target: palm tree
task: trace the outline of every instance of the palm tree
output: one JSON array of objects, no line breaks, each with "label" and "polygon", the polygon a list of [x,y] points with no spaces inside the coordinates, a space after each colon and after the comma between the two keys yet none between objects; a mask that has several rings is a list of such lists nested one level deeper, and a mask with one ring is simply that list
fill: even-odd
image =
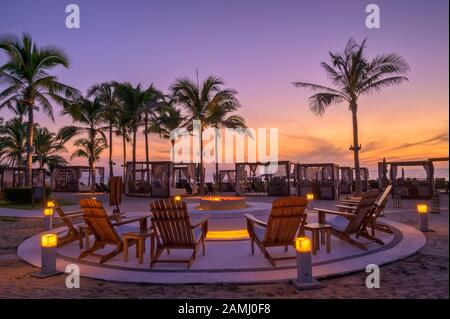
[{"label": "palm tree", "polygon": [[35,155],[34,161],[39,162],[39,168],[44,168],[44,164],[45,165],[49,166],[49,163],[55,164],[60,166],[67,165],[67,161],[61,156],[57,154],[60,152],[68,152],[64,145],[66,141],[62,139],[58,138],[57,134],[51,132],[46,128],[36,128],[34,137]]},{"label": "palm tree", "polygon": [[230,115],[228,114],[235,112],[239,106],[239,104],[231,103],[222,103],[213,105],[208,112],[208,121],[212,127],[216,128],[215,141],[215,162],[216,178],[216,182],[219,182],[219,168],[218,147],[219,149],[218,140],[218,134],[220,134],[220,129],[223,128],[242,129],[246,129],[245,119],[243,117],[234,114]]},{"label": "palm tree", "polygon": [[155,112],[157,110],[160,108],[163,102],[163,93],[158,90],[151,85],[146,91],[148,95],[147,98],[147,102],[143,106],[141,110],[143,114],[143,118],[142,122],[144,126],[143,132],[145,141],[145,152],[146,156],[147,168],[148,170],[149,160],[149,148],[148,135],[152,132],[149,129],[149,125],[152,118],[154,118]]},{"label": "palm tree", "polygon": [[101,157],[101,153],[108,147],[106,141],[106,137],[90,137],[88,138],[80,138],[75,141],[74,144],[77,148],[71,155],[71,159],[76,158],[74,157],[86,158],[88,161],[91,173],[91,191],[95,193],[96,174],[95,167],[95,163],[99,161]]},{"label": "palm tree", "polygon": [[175,159],[174,146],[175,140],[173,139],[172,132],[184,125],[185,118],[182,114],[180,109],[176,108],[172,103],[172,101],[169,101],[164,104],[164,106],[158,109],[152,118],[151,124],[148,128],[149,131],[157,134],[161,137],[165,139],[170,139],[172,152],[172,161],[176,162]]},{"label": "palm tree", "polygon": [[16,117],[6,122],[5,125],[0,127],[0,162],[6,161],[8,165],[13,167],[17,166],[21,167],[24,163],[23,162],[23,156],[25,152],[26,146],[26,133],[27,125],[21,122],[20,118]]},{"label": "palm tree", "polygon": [[62,127],[57,138],[67,141],[73,137],[81,134],[85,137],[77,139],[73,144],[79,148],[73,153],[71,158],[76,157],[85,157],[88,161],[91,173],[91,190],[95,193],[95,184],[96,178],[95,163],[100,159],[100,155],[107,146],[106,137],[103,131],[104,127],[101,126],[103,123],[102,113],[104,109],[101,103],[97,98],[92,101],[82,98],[72,103],[65,103],[63,114],[67,114],[71,116],[74,122],[80,124],[80,126],[73,125]]},{"label": "palm tree", "polygon": [[112,82],[106,83],[97,84],[93,85],[88,91],[87,96],[90,97],[95,96],[103,106],[103,111],[102,116],[107,123],[108,127],[109,137],[109,178],[114,177],[112,156],[113,150],[113,129],[117,122],[117,114],[119,106],[119,101],[115,93],[114,89],[114,85]]},{"label": "palm tree", "polygon": [[8,57],[7,63],[0,67],[0,82],[7,86],[0,94],[0,108],[7,106],[13,101],[19,101],[25,105],[28,113],[27,142],[26,153],[27,151],[26,170],[26,185],[31,187],[32,181],[33,130],[34,120],[34,111],[41,111],[53,120],[53,108],[50,100],[60,103],[79,94],[77,90],[73,88],[58,82],[56,76],[51,75],[47,72],[56,67],[61,66],[68,68],[69,64],[69,60],[65,53],[60,49],[52,46],[38,47],[33,41],[30,35],[24,33],[20,39],[14,36],[0,36],[0,49],[4,51]]},{"label": "palm tree", "polygon": [[221,79],[214,76],[209,76],[201,85],[187,78],[183,78],[177,79],[175,83],[171,86],[172,93],[174,101],[182,106],[188,112],[188,118],[187,127],[192,131],[194,119],[200,123],[199,132],[200,156],[200,187],[199,191],[201,195],[204,194],[205,175],[203,170],[203,133],[206,128],[214,124],[214,122],[211,117],[215,108],[221,108],[225,106],[238,108],[240,104],[236,96],[237,92],[232,89],[221,89],[226,83]]},{"label": "palm tree", "polygon": [[356,180],[356,187],[355,192],[357,195],[361,193],[361,183],[359,153],[361,148],[358,138],[358,122],[357,118],[358,104],[358,100],[360,96],[369,94],[375,92],[380,92],[382,88],[401,83],[409,79],[401,74],[406,74],[409,69],[407,62],[400,56],[394,53],[388,54],[381,54],[370,60],[364,56],[364,50],[366,46],[366,39],[359,45],[351,38],[347,44],[343,53],[329,53],[331,60],[331,65],[324,62],[320,64],[330,78],[335,88],[309,83],[301,82],[293,82],[293,85],[300,88],[307,88],[312,89],[316,93],[309,98],[309,103],[311,111],[318,115],[322,116],[325,112],[326,108],[333,104],[344,102],[348,103],[352,115],[353,127],[353,144],[349,149],[354,152],[354,160]]},{"label": "palm tree", "polygon": [[140,126],[144,108],[145,105],[150,102],[151,98],[152,90],[152,86],[147,90],[142,90],[139,83],[135,88],[130,83],[126,82],[128,83],[115,84],[116,89],[116,93],[119,99],[123,106],[124,110],[124,116],[127,120],[130,129],[132,134],[132,161],[136,163],[137,136],[137,132],[139,127]]},{"label": "palm tree", "polygon": [[126,109],[121,104],[118,110],[117,115],[116,132],[115,130],[116,135],[122,138],[123,167],[123,176],[125,179],[126,173],[127,151],[127,145],[131,140],[130,135],[130,131],[129,126],[130,118]]}]

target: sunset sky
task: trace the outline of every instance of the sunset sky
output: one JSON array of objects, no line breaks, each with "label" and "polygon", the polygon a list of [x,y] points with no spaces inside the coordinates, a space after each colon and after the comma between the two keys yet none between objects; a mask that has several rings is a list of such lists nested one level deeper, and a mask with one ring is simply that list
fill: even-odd
[{"label": "sunset sky", "polygon": [[[48,1],[2,0],[0,6],[0,34],[30,32],[40,46],[51,44],[64,48],[71,60],[71,66],[68,70],[58,69],[56,73],[62,82],[84,91],[94,83],[113,80],[148,86],[152,83],[161,90],[167,90],[176,77],[185,76],[194,77],[197,68],[201,79],[211,74],[221,76],[229,86],[237,90],[242,107],[240,113],[251,127],[279,128],[279,153],[281,159],[304,162],[336,162],[343,166],[352,164],[352,153],[347,149],[352,142],[351,114],[345,104],[333,106],[321,117],[315,116],[309,109],[307,100],[311,92],[292,87],[291,81],[303,81],[331,85],[319,65],[321,61],[329,62],[328,51],[342,51],[349,38],[353,37],[359,42],[367,38],[367,56],[372,57],[377,54],[394,52],[403,56],[410,65],[409,81],[360,99],[359,120],[362,165],[373,168],[384,157],[391,160],[425,159],[431,157],[448,156],[449,123],[448,119],[449,19],[448,0],[416,1],[401,0],[377,1],[348,0],[344,1],[269,1],[265,0],[153,1]],[[67,29],[65,25],[65,6],[70,3],[79,4],[81,11],[81,29]],[[371,3],[379,4],[381,11],[381,29],[367,29],[365,7]],[[151,160],[169,159],[169,143],[154,136],[151,140]],[[55,105],[55,123],[38,113],[36,122],[54,131],[70,122],[68,118],[60,116],[61,108]],[[114,144],[114,161],[121,163],[121,142],[118,138]],[[6,119],[12,117],[7,110],[0,110],[0,116]],[[139,159],[144,160],[143,141],[138,153]],[[6,61],[5,55],[0,51],[0,65]],[[106,167],[107,151],[101,160]],[[72,163],[84,163],[82,159]]]}]

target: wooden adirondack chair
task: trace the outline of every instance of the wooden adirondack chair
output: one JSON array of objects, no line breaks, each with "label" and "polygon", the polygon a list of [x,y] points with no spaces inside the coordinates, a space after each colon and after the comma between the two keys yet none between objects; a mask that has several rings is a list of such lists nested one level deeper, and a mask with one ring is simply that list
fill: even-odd
[{"label": "wooden adirondack chair", "polygon": [[[388,185],[385,189],[381,195],[376,201],[373,208],[373,213],[370,219],[368,219],[368,223],[371,227],[371,235],[375,237],[375,230],[387,233],[392,234],[392,230],[388,226],[377,223],[377,219],[381,214],[385,208],[388,201],[388,197],[391,192],[393,187],[392,185]],[[341,202],[345,205],[334,205],[337,207],[341,208],[349,206],[357,206],[361,198],[357,199],[351,200],[344,200]]]},{"label": "wooden adirondack chair", "polygon": [[[151,262],[150,269],[156,262],[173,263],[187,263],[189,269],[193,260],[195,260],[198,247],[202,244],[202,252],[205,256],[205,240],[208,229],[208,216],[204,216],[201,220],[192,225],[188,214],[186,204],[182,201],[171,199],[153,201],[150,206],[152,214],[152,225],[155,229],[157,233],[156,250],[154,257]],[[192,249],[193,252],[190,258],[186,260],[162,260],[159,259],[165,248],[169,254],[171,249]]]},{"label": "wooden adirondack chair", "polygon": [[[361,237],[368,239],[382,245],[384,245],[383,241],[369,234],[367,230],[367,226],[374,212],[374,204],[377,199],[379,193],[377,189],[364,193],[356,206],[350,206],[338,205],[342,208],[346,209],[348,211],[336,211],[319,208],[315,208],[313,209],[319,213],[319,223],[332,225],[331,234],[338,238],[362,249],[367,250],[367,245],[359,241],[353,239],[352,236]],[[327,221],[326,218],[326,214],[336,215]]]},{"label": "wooden adirondack chair", "polygon": [[72,219],[76,218],[80,218],[84,215],[82,211],[66,213],[59,207],[56,207],[55,209],[59,217],[63,222],[67,228],[67,233],[61,237],[58,236],[57,247],[61,247],[71,243],[77,240],[82,240],[82,239],[78,230],[73,224]]},{"label": "wooden adirondack chair", "polygon": [[294,196],[277,199],[273,202],[271,212],[267,224],[250,214],[245,214],[247,221],[247,227],[251,242],[251,253],[254,254],[254,243],[256,243],[270,263],[275,267],[275,261],[296,258],[295,256],[291,257],[281,257],[275,258],[271,256],[267,250],[268,247],[284,246],[286,252],[289,245],[295,247],[295,238],[299,232],[304,235],[304,226],[306,222],[307,215],[305,211],[307,205],[307,201],[304,197]]},{"label": "wooden adirondack chair", "polygon": [[[140,217],[123,220],[120,222],[111,222],[111,216],[108,216],[101,202],[94,199],[82,199],[80,202],[81,209],[83,210],[83,217],[87,226],[95,238],[95,240],[91,248],[87,249],[80,254],[79,259],[83,258],[89,255],[94,255],[94,252],[105,247],[107,245],[112,245],[116,246],[116,249],[104,255],[100,255],[101,257],[100,264],[112,258],[123,251],[124,245],[122,238],[116,231],[115,227],[136,222],[140,222],[142,232],[146,226],[146,217]],[[133,242],[129,244],[135,244]]]}]

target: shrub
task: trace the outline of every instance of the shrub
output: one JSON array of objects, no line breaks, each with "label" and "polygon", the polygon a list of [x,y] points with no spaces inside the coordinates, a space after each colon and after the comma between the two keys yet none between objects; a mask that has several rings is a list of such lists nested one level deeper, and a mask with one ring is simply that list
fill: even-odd
[{"label": "shrub", "polygon": [[[3,189],[3,196],[4,200],[9,202],[16,203],[31,203],[31,197],[32,193],[31,191],[31,187],[8,187]],[[46,187],[46,198],[47,196],[48,198],[51,193],[51,191],[50,187]]]}]

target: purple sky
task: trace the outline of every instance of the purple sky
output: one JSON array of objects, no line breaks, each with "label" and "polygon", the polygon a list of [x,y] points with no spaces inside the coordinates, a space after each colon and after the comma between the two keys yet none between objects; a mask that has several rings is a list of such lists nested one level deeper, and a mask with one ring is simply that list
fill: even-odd
[{"label": "purple sky", "polygon": [[[372,56],[379,53],[396,52],[405,57],[411,67],[410,82],[362,99],[360,117],[364,164],[372,167],[383,155],[392,160],[448,155],[448,0],[416,1],[366,1],[356,0],[334,1],[268,1],[262,0],[192,1],[48,1],[1,0],[0,8],[0,33],[15,33],[30,32],[39,45],[52,44],[64,48],[71,58],[71,69],[57,71],[61,80],[84,91],[94,83],[113,80],[155,85],[165,91],[177,76],[195,76],[196,67],[201,78],[213,74],[222,76],[229,86],[239,91],[239,97],[243,106],[241,113],[252,127],[278,127],[280,131],[280,153],[282,158],[303,161],[331,161],[330,157],[340,164],[351,164],[352,156],[347,147],[351,142],[351,119],[345,105],[332,106],[322,119],[312,115],[306,102],[310,92],[293,88],[290,82],[299,80],[329,84],[318,63],[328,60],[327,51],[342,50],[348,39],[353,36],[357,41],[368,38],[367,55]],[[65,5],[74,2],[81,8],[81,29],[68,30],[65,26]],[[365,25],[365,5],[377,3],[381,9],[381,29],[367,29]],[[168,155],[168,144],[153,137],[152,159],[163,158]],[[61,119],[55,124],[38,115],[39,123],[55,130],[68,122]],[[116,141],[115,160],[120,161],[120,142]],[[2,110],[0,115],[8,119],[8,111]],[[5,56],[0,52],[0,63],[5,63]],[[55,106],[55,113],[59,115],[60,109]]]}]

